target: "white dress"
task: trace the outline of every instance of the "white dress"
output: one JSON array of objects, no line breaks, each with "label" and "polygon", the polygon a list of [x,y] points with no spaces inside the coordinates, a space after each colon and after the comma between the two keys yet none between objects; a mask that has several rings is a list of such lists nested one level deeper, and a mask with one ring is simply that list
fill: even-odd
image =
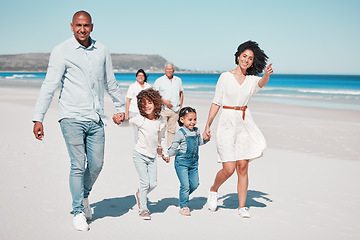
[{"label": "white dress", "polygon": [[[246,109],[245,114],[245,120],[242,119],[243,112],[242,110],[222,109],[216,134],[217,150],[219,158],[219,162],[224,162],[242,160],[252,160],[256,158],[261,157],[266,147],[265,138],[256,125],[251,115],[249,108]],[[217,83],[213,103],[220,106],[247,106],[250,98],[261,89],[258,85],[258,81],[262,78],[255,76],[247,76],[241,86],[230,72],[225,72],[221,74]]]}]

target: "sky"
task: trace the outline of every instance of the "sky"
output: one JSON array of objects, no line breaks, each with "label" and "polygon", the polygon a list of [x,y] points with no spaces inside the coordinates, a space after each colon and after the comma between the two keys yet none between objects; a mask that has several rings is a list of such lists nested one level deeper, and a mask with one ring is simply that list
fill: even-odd
[{"label": "sky", "polygon": [[167,1],[145,0],[84,1],[64,0],[60,1],[40,0],[1,0],[0,29],[0,54],[11,54],[45,52],[51,52],[53,47],[72,36],[70,25],[73,14],[79,10],[87,10],[92,16],[94,27],[91,37],[105,45],[111,53],[148,54],[157,54],[172,62],[179,68],[204,71],[227,71],[235,68],[234,57],[238,45],[248,40],[256,41],[269,57],[268,63],[273,63],[274,72],[282,74],[335,74],[360,75],[360,0],[299,0],[295,1],[265,0],[244,1],[240,0],[195,0]]}]

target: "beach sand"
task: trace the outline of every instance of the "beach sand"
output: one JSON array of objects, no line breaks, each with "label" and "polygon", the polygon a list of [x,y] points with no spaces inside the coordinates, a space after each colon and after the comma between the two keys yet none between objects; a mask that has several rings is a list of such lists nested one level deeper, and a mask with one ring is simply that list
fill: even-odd
[{"label": "beach sand", "polygon": [[[89,198],[94,215],[88,232],[77,232],[72,228],[71,197],[68,185],[70,162],[58,122],[57,93],[45,118],[45,140],[41,142],[35,139],[32,132],[32,119],[39,88],[35,87],[24,88],[12,86],[1,86],[0,91],[1,126],[0,194],[0,239],[207,239],[360,239],[360,176],[360,150],[359,146],[360,126],[360,111],[322,109],[251,101],[249,107],[255,121],[265,136],[268,146],[263,157],[251,162],[249,168],[249,186],[247,202],[253,218],[241,219],[237,214],[236,174],[232,176],[219,190],[219,207],[217,212],[209,212],[205,206],[208,190],[221,166],[217,161],[215,138],[216,120],[212,129],[213,139],[200,148],[200,186],[191,196],[190,205],[192,217],[183,217],[178,212],[178,200],[179,182],[174,171],[173,162],[166,164],[162,159],[158,160],[158,186],[149,195],[149,208],[152,213],[152,221],[145,221],[138,218],[134,195],[139,183],[138,176],[132,161],[133,133],[131,128],[119,127],[109,121],[106,130],[105,164]],[[199,127],[203,131],[212,99],[188,97],[185,92],[184,106],[196,107]],[[111,116],[115,110],[108,95],[105,100],[106,114]]]}]

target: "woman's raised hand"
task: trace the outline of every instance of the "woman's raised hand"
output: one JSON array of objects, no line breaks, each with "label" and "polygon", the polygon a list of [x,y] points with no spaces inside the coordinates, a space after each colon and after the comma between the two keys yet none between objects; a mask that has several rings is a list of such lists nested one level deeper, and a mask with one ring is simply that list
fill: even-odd
[{"label": "woman's raised hand", "polygon": [[271,75],[272,73],[273,75],[272,63],[270,63],[267,67],[266,66],[264,70],[265,74]]}]

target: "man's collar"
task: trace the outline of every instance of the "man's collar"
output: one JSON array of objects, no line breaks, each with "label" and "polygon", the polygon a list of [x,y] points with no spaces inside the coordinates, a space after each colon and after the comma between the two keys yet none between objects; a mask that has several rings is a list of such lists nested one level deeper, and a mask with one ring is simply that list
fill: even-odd
[{"label": "man's collar", "polygon": [[81,48],[88,49],[96,48],[96,41],[94,40],[90,37],[89,37],[91,42],[90,46],[86,48],[82,45],[76,40],[75,36],[73,36],[72,39],[72,41],[74,45],[75,49]]},{"label": "man's collar", "polygon": [[[165,73],[164,75],[169,81],[170,79]],[[171,79],[174,79],[175,77],[173,74]]]}]

